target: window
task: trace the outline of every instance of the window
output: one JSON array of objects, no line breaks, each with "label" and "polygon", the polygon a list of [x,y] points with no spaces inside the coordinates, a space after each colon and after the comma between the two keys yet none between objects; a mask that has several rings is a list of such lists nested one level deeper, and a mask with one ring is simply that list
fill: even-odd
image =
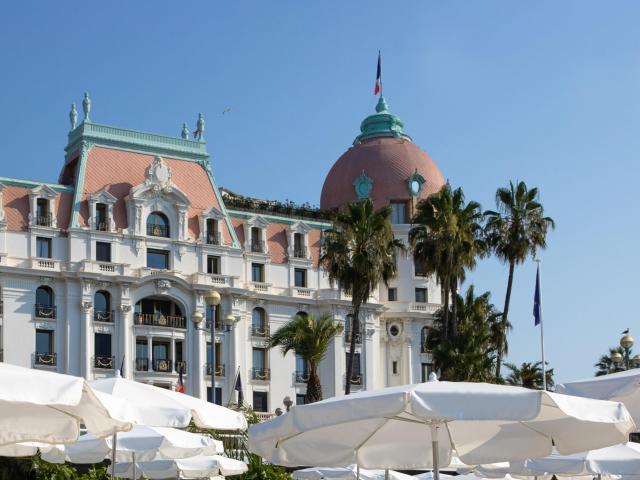
[{"label": "window", "polygon": [[294,233],[294,257],[299,258],[306,258],[306,249],[304,245],[304,235],[300,233]]},{"label": "window", "polygon": [[390,202],[391,212],[391,224],[403,224],[408,223],[407,218],[407,201],[402,201],[400,202]]},{"label": "window", "polygon": [[136,371],[148,371],[148,343],[146,338],[138,338],[136,342]]},{"label": "window", "polygon": [[44,307],[52,307],[54,304],[53,292],[51,288],[47,286],[39,286],[36,291],[36,305]]},{"label": "window", "polygon": [[297,287],[306,288],[307,284],[307,273],[306,269],[300,269],[296,268],[294,271],[294,278],[295,286]]},{"label": "window", "polygon": [[428,301],[427,289],[425,288],[415,288],[415,302],[420,303],[427,303]]},{"label": "window", "polygon": [[207,255],[207,273],[212,274],[219,274],[220,272],[220,257],[218,256],[213,256],[209,255],[208,257]]},{"label": "window", "polygon": [[[355,353],[353,358],[352,381],[353,384],[361,384],[362,381],[361,376],[360,353]],[[349,352],[346,352],[346,361],[345,365],[348,365],[349,357]]]},{"label": "window", "polygon": [[[222,388],[220,387],[216,387],[215,390],[215,404],[220,405],[222,405]],[[207,387],[207,401],[211,403],[211,387]]]},{"label": "window", "polygon": [[36,256],[40,258],[52,258],[51,239],[52,238],[36,237]]},{"label": "window", "polygon": [[252,312],[252,336],[265,337],[269,334],[267,327],[266,314],[264,309],[259,307],[255,307]]},{"label": "window", "polygon": [[220,244],[218,230],[218,222],[214,219],[207,219],[206,224],[206,244],[212,244],[216,245]]},{"label": "window", "polygon": [[257,412],[268,412],[267,392],[253,391],[253,410]]},{"label": "window", "polygon": [[156,341],[154,340],[152,344],[152,350],[153,370],[157,372],[172,372],[171,359],[169,353],[169,343],[164,341]]},{"label": "window", "polygon": [[388,302],[397,301],[397,288],[389,288],[388,291]]},{"label": "window", "polygon": [[425,262],[415,257],[414,258],[414,272],[415,276],[419,276],[422,277],[427,276]]},{"label": "window", "polygon": [[103,291],[97,291],[94,297],[94,319],[97,321],[112,321],[110,296],[109,292]]},{"label": "window", "polygon": [[96,260],[102,262],[111,262],[111,243],[105,242],[96,242]]},{"label": "window", "polygon": [[307,377],[308,375],[308,366],[306,360],[301,356],[297,354],[295,355],[296,365],[296,375],[298,376]]},{"label": "window", "polygon": [[[216,370],[220,371],[223,356],[222,353],[222,342],[215,342],[215,356]],[[212,364],[212,342],[207,342],[207,348],[206,352],[207,356],[207,364],[210,365]]]},{"label": "window", "polygon": [[306,394],[296,394],[296,405],[302,405],[306,404]]},{"label": "window", "polygon": [[148,249],[147,252],[147,267],[155,269],[160,269],[169,270],[169,252],[164,250]]},{"label": "window", "polygon": [[251,227],[251,252],[264,252],[264,243],[262,239],[262,232],[260,228],[256,227]]},{"label": "window", "polygon": [[175,357],[176,355],[175,361],[178,362],[182,362],[184,361],[183,352],[183,342],[181,341],[176,341],[175,344]]},{"label": "window", "polygon": [[107,206],[102,203],[98,203],[95,208],[96,210],[95,226],[96,230],[103,231],[108,231],[109,229],[107,214]]},{"label": "window", "polygon": [[157,212],[153,212],[148,216],[147,221],[147,235],[159,237],[170,237],[170,233],[169,224],[168,218],[163,213]]},{"label": "window", "polygon": [[49,211],[49,201],[46,199],[39,198],[41,199],[37,199],[36,208],[36,224],[40,226],[52,226],[52,218]]},{"label": "window", "polygon": [[392,361],[392,373],[393,375],[397,375],[398,373],[398,361],[394,361],[396,360]]},{"label": "window", "polygon": [[307,312],[303,311],[298,311],[296,315],[301,317],[308,318],[309,314]]},{"label": "window", "polygon": [[111,357],[112,351],[111,334],[99,333],[95,333],[94,338],[95,357]]},{"label": "window", "polygon": [[51,330],[41,330],[39,328],[36,332],[36,353],[41,354],[54,354],[54,332]]},{"label": "window", "polygon": [[421,366],[421,381],[424,382],[428,381],[429,377],[429,376],[433,371],[433,364],[429,363],[422,363]]},{"label": "window", "polygon": [[255,282],[264,282],[264,264],[252,263],[252,281]]},{"label": "window", "polygon": [[269,370],[267,366],[267,350],[263,348],[253,348],[252,354],[253,366],[253,380],[269,380]]}]

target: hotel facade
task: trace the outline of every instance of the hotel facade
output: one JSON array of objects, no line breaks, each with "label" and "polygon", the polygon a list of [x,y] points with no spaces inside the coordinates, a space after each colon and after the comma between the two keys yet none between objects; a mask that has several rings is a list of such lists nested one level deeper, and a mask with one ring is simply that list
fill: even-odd
[{"label": "hotel facade", "polygon": [[[204,119],[198,119],[198,139],[191,140],[185,126],[180,137],[169,137],[97,124],[90,118],[91,103],[87,94],[83,103],[84,118],[78,125],[75,106],[70,113],[71,127],[57,183],[0,178],[0,360],[22,366],[51,370],[92,379],[116,375],[173,389],[182,370],[186,393],[225,404],[236,399],[234,388],[239,374],[246,402],[266,416],[283,407],[283,398],[305,403],[307,365],[293,353],[283,356],[279,349],[267,349],[267,337],[296,314],[318,315],[327,312],[346,327],[333,341],[319,371],[325,398],[343,393],[346,380],[346,360],[351,332],[351,298],[332,283],[318,264],[324,230],[332,227],[322,212],[242,197],[218,187],[204,140]],[[395,236],[406,243],[415,204],[444,185],[442,175],[430,157],[404,133],[402,121],[390,112],[381,97],[375,112],[364,120],[353,145],[335,162],[324,183],[320,204],[324,212],[370,196],[377,207],[391,204]],[[357,341],[352,390],[377,388],[426,380],[432,364],[427,341],[435,312],[441,305],[441,291],[434,278],[426,276],[410,255],[397,258],[399,275],[388,286],[382,285],[361,311],[361,332]],[[213,289],[222,296],[216,311],[207,304]],[[215,370],[215,389],[211,389],[211,370]],[[211,339],[210,322],[215,322],[215,338]]]}]

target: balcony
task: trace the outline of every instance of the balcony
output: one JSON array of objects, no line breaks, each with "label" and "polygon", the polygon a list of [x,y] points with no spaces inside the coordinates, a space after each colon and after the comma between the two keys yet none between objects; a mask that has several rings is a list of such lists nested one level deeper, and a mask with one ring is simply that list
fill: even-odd
[{"label": "balcony", "polygon": [[308,258],[307,253],[307,248],[303,246],[299,246],[294,248],[294,252],[293,257],[298,258],[304,259]]},{"label": "balcony", "polygon": [[302,371],[295,371],[295,383],[301,384],[305,384],[308,382],[309,378],[309,373],[306,369]]},{"label": "balcony", "polygon": [[265,381],[269,381],[270,379],[270,369],[266,368],[252,368],[252,379],[254,380]]},{"label": "balcony", "polygon": [[[226,366],[225,364],[216,362],[216,371],[215,376],[218,377],[225,377],[226,375]],[[207,362],[206,367],[206,375],[211,375],[212,371],[212,364]]]},{"label": "balcony", "polygon": [[263,282],[251,281],[250,285],[252,289],[253,290],[257,292],[267,293],[269,292],[270,284]]},{"label": "balcony", "polygon": [[167,226],[163,225],[151,224],[147,224],[147,236],[163,237],[168,238],[169,236],[169,229]]},{"label": "balcony", "polygon": [[41,270],[60,270],[60,261],[55,259],[43,258],[31,258],[31,268]]},{"label": "balcony", "polygon": [[114,357],[112,356],[95,356],[94,361],[94,368],[99,369],[113,369],[114,367]]},{"label": "balcony", "polygon": [[34,360],[35,360],[35,365],[44,366],[57,366],[57,358],[56,353],[36,352]]},{"label": "balcony", "polygon": [[96,273],[106,275],[111,275],[128,276],[132,274],[128,265],[109,262],[87,260],[83,260],[80,265],[79,269],[83,272]]},{"label": "balcony", "polygon": [[260,253],[265,253],[265,242],[262,240],[252,240],[251,245],[251,252]]},{"label": "balcony", "polygon": [[310,288],[295,286],[291,288],[291,295],[296,297],[309,298],[313,298],[313,296],[314,290]]},{"label": "balcony", "polygon": [[165,359],[154,359],[152,363],[153,371],[156,372],[167,373],[171,373],[172,371],[172,364],[171,360]]},{"label": "balcony", "polygon": [[264,338],[268,337],[270,333],[269,326],[267,325],[252,325],[251,328],[251,336],[254,337]]},{"label": "balcony", "polygon": [[175,371],[178,373],[182,370],[183,375],[187,373],[187,362],[185,361],[175,361]]},{"label": "balcony", "polygon": [[[350,344],[351,342],[352,337],[352,333],[348,331],[346,332],[345,333],[345,343]],[[355,333],[355,341],[356,345],[360,345],[361,343],[361,333],[357,333],[356,335]]]},{"label": "balcony", "polygon": [[104,322],[113,323],[114,321],[114,312],[112,311],[100,311],[96,310],[95,312],[94,310],[94,321],[99,322]]},{"label": "balcony", "polygon": [[43,305],[35,304],[35,317],[43,319],[56,319],[56,306],[47,305]]},{"label": "balcony", "polygon": [[441,308],[440,304],[421,302],[411,302],[408,306],[408,311],[411,312],[421,313],[434,314]]},{"label": "balcony", "polygon": [[179,316],[168,315],[148,313],[135,313],[134,318],[135,325],[155,326],[171,328],[186,329],[186,321],[185,317]]},{"label": "balcony", "polygon": [[144,371],[144,372],[148,371],[149,362],[149,358],[143,357],[145,358],[136,358],[135,365],[136,372],[137,371]]},{"label": "balcony", "polygon": [[39,213],[35,218],[35,225],[40,226],[49,227],[53,227],[54,223],[54,218],[52,213]]},{"label": "balcony", "polygon": [[220,236],[218,232],[207,232],[205,238],[206,244],[213,245],[220,245]]},{"label": "balcony", "polygon": [[96,217],[94,220],[94,229],[98,231],[110,232],[110,222],[108,218],[102,217]]}]

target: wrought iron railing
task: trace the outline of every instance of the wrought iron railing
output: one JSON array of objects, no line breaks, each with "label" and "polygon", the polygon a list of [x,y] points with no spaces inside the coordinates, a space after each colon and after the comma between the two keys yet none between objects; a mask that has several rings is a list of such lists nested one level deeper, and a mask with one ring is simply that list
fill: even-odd
[{"label": "wrought iron railing", "polygon": [[362,385],[362,377],[360,374],[354,373],[351,377],[351,384],[354,385]]},{"label": "wrought iron railing", "polygon": [[100,231],[106,231],[106,232],[110,231],[109,219],[104,217],[96,217],[94,222],[95,226],[95,230]]},{"label": "wrought iron railing", "polygon": [[138,357],[135,362],[136,370],[137,371],[148,371],[149,359],[145,357],[143,358]]},{"label": "wrought iron railing", "polygon": [[51,227],[53,224],[53,217],[52,213],[44,213],[36,216],[36,225],[38,226],[42,226]]},{"label": "wrought iron railing", "polygon": [[252,379],[257,380],[267,381],[270,380],[270,369],[266,368],[253,368],[252,371]]},{"label": "wrought iron railing", "polygon": [[251,245],[251,251],[253,252],[264,253],[265,251],[265,245],[264,241],[260,240],[252,240]]},{"label": "wrought iron railing", "polygon": [[207,244],[216,245],[220,245],[220,237],[218,232],[207,232],[206,235],[206,242]]},{"label": "wrought iron railing", "polygon": [[[216,363],[216,371],[215,376],[218,377],[225,377],[226,375],[226,367],[224,363]],[[212,371],[212,364],[210,363],[206,363],[206,373],[207,375],[211,375]]]},{"label": "wrought iron railing", "polygon": [[186,328],[186,321],[185,317],[159,314],[140,313],[136,313],[134,317],[136,325],[145,325],[184,329]]},{"label": "wrought iron railing", "polygon": [[113,369],[114,367],[114,357],[112,356],[95,356],[94,361],[94,367],[98,369]]},{"label": "wrought iron railing", "polygon": [[35,317],[38,318],[52,319],[56,319],[56,306],[39,304],[35,304]]},{"label": "wrought iron railing", "polygon": [[153,362],[152,367],[153,365],[153,371],[158,372],[162,372],[166,373],[172,371],[172,364],[171,360],[167,359],[154,359]]},{"label": "wrought iron railing", "polygon": [[300,247],[295,247],[294,250],[294,257],[297,258],[307,258],[307,251],[306,247],[302,246]]},{"label": "wrought iron railing", "polygon": [[153,224],[147,224],[147,235],[159,237],[169,237],[169,228],[168,226]]},{"label": "wrought iron railing", "polygon": [[262,337],[260,338],[268,337],[270,332],[269,327],[268,325],[252,325],[251,328],[251,335],[254,337]]},{"label": "wrought iron railing", "polygon": [[175,370],[178,374],[182,368],[182,373],[185,374],[187,373],[187,362],[185,361],[175,361]]},{"label": "wrought iron railing", "polygon": [[95,310],[94,313],[94,321],[103,322],[108,322],[110,323],[114,321],[114,312],[112,311],[105,311]]},{"label": "wrought iron railing", "polygon": [[35,365],[52,366],[56,366],[57,362],[57,358],[56,353],[44,352],[35,352]]},{"label": "wrought iron railing", "polygon": [[307,383],[309,379],[309,373],[307,370],[297,371],[296,369],[295,374],[295,383]]}]

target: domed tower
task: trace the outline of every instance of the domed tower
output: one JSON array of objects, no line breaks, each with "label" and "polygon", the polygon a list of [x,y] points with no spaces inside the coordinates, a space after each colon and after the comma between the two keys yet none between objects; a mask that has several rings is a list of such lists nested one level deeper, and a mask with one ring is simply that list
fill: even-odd
[{"label": "domed tower", "polygon": [[443,176],[434,162],[427,153],[414,144],[410,136],[403,132],[404,125],[400,118],[389,112],[386,102],[381,95],[377,104],[375,113],[365,118],[360,127],[361,133],[356,138],[353,144],[335,163],[326,177],[321,194],[320,207],[328,210],[340,207],[356,200],[370,197],[377,208],[388,205],[392,205],[393,215],[393,223],[409,223],[417,202],[438,191],[444,184]]}]

